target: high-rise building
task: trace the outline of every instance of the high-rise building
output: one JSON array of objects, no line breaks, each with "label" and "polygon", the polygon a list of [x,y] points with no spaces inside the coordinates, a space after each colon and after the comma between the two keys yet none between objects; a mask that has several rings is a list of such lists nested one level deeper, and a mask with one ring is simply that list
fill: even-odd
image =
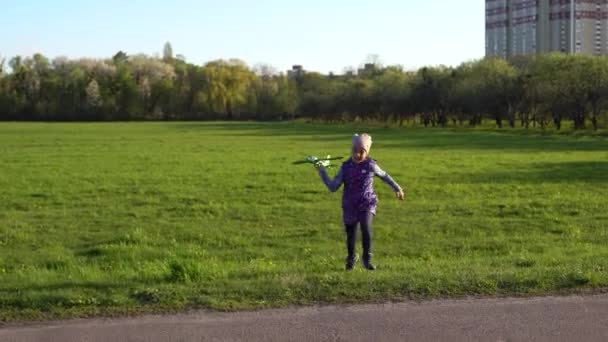
[{"label": "high-rise building", "polygon": [[556,51],[578,54],[608,54],[608,0],[486,0],[486,56],[499,56],[505,58],[518,55],[535,54]]}]

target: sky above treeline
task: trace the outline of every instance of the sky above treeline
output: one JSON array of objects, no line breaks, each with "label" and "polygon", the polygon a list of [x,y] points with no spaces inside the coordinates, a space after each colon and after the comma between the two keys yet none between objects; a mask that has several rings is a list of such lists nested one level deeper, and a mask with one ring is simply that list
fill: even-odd
[{"label": "sky above treeline", "polygon": [[150,0],[113,0],[95,1],[58,0],[52,1],[22,0],[3,3],[0,13],[0,56],[8,59],[16,55],[28,56],[38,52],[50,58],[57,56],[107,58],[121,50],[131,54],[143,53],[148,55],[161,54],[164,43],[171,42],[174,53],[183,55],[188,62],[200,64],[216,59],[238,58],[253,66],[259,63],[270,64],[280,71],[288,70],[293,64],[302,64],[306,70],[342,73],[346,67],[358,67],[370,55],[377,55],[385,65],[401,65],[408,70],[427,65],[457,65],[463,62],[484,57],[484,3],[480,0],[455,1],[451,0],[315,0],[303,1],[281,0],[174,0],[170,1]]}]

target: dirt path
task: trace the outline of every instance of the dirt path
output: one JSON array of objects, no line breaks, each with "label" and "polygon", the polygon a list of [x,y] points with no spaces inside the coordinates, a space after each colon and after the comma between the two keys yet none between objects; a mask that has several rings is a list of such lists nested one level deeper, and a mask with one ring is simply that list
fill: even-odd
[{"label": "dirt path", "polygon": [[523,299],[493,299],[447,300],[386,304],[310,307],[235,313],[222,313],[200,312],[166,316],[146,316],[137,318],[76,320],[54,322],[24,326],[11,326],[0,329],[0,341],[209,341],[451,341],[608,341],[608,294],[591,296],[549,297]]}]

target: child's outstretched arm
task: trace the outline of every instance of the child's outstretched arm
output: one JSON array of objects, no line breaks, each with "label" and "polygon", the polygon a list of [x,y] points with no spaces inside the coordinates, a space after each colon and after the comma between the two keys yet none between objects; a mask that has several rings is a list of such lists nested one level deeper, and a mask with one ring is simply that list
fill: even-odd
[{"label": "child's outstretched arm", "polygon": [[380,168],[377,164],[374,164],[374,173],[386,183],[394,190],[396,194],[398,199],[403,200],[405,196],[403,189],[401,188],[399,184],[395,182],[393,178],[385,171]]},{"label": "child's outstretched arm", "polygon": [[340,187],[343,181],[342,167],[338,172],[338,173],[334,179],[332,180],[327,174],[325,167],[321,166],[319,166],[318,171],[319,169],[319,174],[324,183],[331,192],[336,192]]}]

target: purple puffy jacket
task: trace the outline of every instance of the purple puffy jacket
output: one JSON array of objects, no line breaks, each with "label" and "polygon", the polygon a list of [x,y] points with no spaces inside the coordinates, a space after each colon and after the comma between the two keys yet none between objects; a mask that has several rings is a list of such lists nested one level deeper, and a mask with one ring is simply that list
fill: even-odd
[{"label": "purple puffy jacket", "polygon": [[362,211],[368,211],[376,214],[378,202],[378,198],[373,186],[374,176],[378,176],[384,181],[392,187],[394,191],[400,191],[401,187],[394,181],[390,175],[379,167],[374,159],[368,157],[366,160],[360,163],[356,163],[351,159],[343,163],[338,173],[334,179],[330,179],[325,169],[320,167],[319,172],[323,181],[330,191],[336,192],[344,182],[344,190],[342,199],[343,219],[345,224],[352,224],[357,223],[358,213]]}]

